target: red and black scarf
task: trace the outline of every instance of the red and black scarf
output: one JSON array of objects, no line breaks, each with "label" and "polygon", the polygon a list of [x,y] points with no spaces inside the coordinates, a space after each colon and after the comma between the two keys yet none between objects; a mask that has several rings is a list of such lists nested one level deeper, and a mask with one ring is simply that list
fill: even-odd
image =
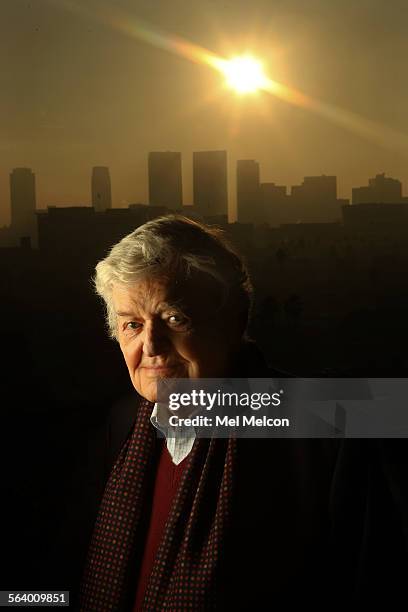
[{"label": "red and black scarf", "polygon": [[[237,453],[236,438],[222,439],[197,439],[190,453],[162,535],[144,598],[143,609],[147,611],[209,610],[217,608],[217,581],[223,544],[231,512],[234,467]],[[133,609],[130,594],[135,592],[137,571],[134,561],[143,546],[146,528],[143,519],[145,501],[155,476],[155,461],[156,433],[150,422],[153,404],[143,399],[140,403],[136,421],[120,452],[106,485],[88,552],[81,586],[80,601],[80,612],[124,612]]]}]

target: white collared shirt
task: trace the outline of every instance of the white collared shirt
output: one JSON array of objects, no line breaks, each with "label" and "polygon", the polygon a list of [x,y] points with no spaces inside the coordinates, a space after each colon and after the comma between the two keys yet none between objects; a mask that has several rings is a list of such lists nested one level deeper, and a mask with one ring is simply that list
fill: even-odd
[{"label": "white collared shirt", "polygon": [[153,426],[160,430],[164,435],[166,439],[167,448],[175,465],[180,464],[183,459],[189,454],[193,446],[196,437],[196,433],[194,427],[181,427],[173,428],[167,424],[167,415],[163,413],[164,408],[162,405],[155,403],[150,419]]}]

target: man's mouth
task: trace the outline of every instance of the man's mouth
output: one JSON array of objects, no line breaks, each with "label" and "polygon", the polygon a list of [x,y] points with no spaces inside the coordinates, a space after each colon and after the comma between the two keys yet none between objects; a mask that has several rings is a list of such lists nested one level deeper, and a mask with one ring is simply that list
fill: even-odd
[{"label": "man's mouth", "polygon": [[157,373],[168,373],[174,371],[177,366],[173,365],[174,366],[142,366],[141,368],[146,370],[146,371],[154,374]]}]

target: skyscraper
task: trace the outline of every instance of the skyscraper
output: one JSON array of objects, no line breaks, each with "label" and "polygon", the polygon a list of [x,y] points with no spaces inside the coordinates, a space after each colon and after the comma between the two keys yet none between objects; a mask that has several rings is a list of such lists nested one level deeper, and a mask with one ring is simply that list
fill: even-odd
[{"label": "skyscraper", "polygon": [[341,215],[340,203],[337,197],[337,176],[330,176],[323,175],[319,176],[311,176],[305,177],[302,185],[293,186],[291,190],[290,205],[293,221],[309,222],[333,222],[339,220]]},{"label": "skyscraper", "polygon": [[11,230],[18,241],[23,237],[28,236],[36,243],[36,220],[35,216],[36,204],[35,181],[35,176],[30,168],[14,168],[10,174],[10,192],[11,214]]},{"label": "skyscraper", "polygon": [[369,179],[369,185],[352,189],[352,204],[375,203],[400,203],[404,201],[402,194],[402,185],[400,181],[386,176],[383,172],[382,174],[378,174],[373,178]]},{"label": "skyscraper", "polygon": [[193,191],[194,205],[198,213],[203,216],[228,215],[227,163],[227,151],[201,151],[193,153]]},{"label": "skyscraper", "polygon": [[259,163],[254,160],[237,160],[237,218],[239,223],[255,223],[260,221],[259,215],[260,211],[259,201],[260,195],[259,187],[260,183],[260,174]]},{"label": "skyscraper", "polygon": [[97,166],[92,168],[92,179],[91,183],[92,197],[92,205],[96,212],[103,212],[108,209],[112,208],[111,187],[110,175],[108,167]]},{"label": "skyscraper", "polygon": [[293,186],[291,192],[294,197],[298,197],[306,202],[313,201],[326,203],[337,199],[337,180],[336,176],[330,176],[323,175],[319,176],[312,176],[304,177],[303,185],[297,186]]},{"label": "skyscraper", "polygon": [[150,152],[148,158],[149,197],[149,204],[155,206],[163,206],[174,209],[179,209],[182,205],[182,178],[181,153],[177,152],[169,152]]},{"label": "skyscraper", "polygon": [[288,199],[286,186],[279,186],[272,182],[267,182],[259,184],[259,215],[260,221],[268,223],[272,226],[278,226],[291,220],[288,215],[287,206]]}]

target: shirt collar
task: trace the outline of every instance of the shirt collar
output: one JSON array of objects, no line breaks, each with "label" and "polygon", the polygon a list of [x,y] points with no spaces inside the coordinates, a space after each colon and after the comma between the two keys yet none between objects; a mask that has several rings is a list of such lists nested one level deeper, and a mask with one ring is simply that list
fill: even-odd
[{"label": "shirt collar", "polygon": [[153,409],[150,419],[153,426],[160,431],[165,436],[167,448],[171,456],[173,463],[177,465],[189,454],[193,446],[196,436],[196,432],[194,427],[171,427],[168,423],[167,407],[162,404],[155,403]]}]

